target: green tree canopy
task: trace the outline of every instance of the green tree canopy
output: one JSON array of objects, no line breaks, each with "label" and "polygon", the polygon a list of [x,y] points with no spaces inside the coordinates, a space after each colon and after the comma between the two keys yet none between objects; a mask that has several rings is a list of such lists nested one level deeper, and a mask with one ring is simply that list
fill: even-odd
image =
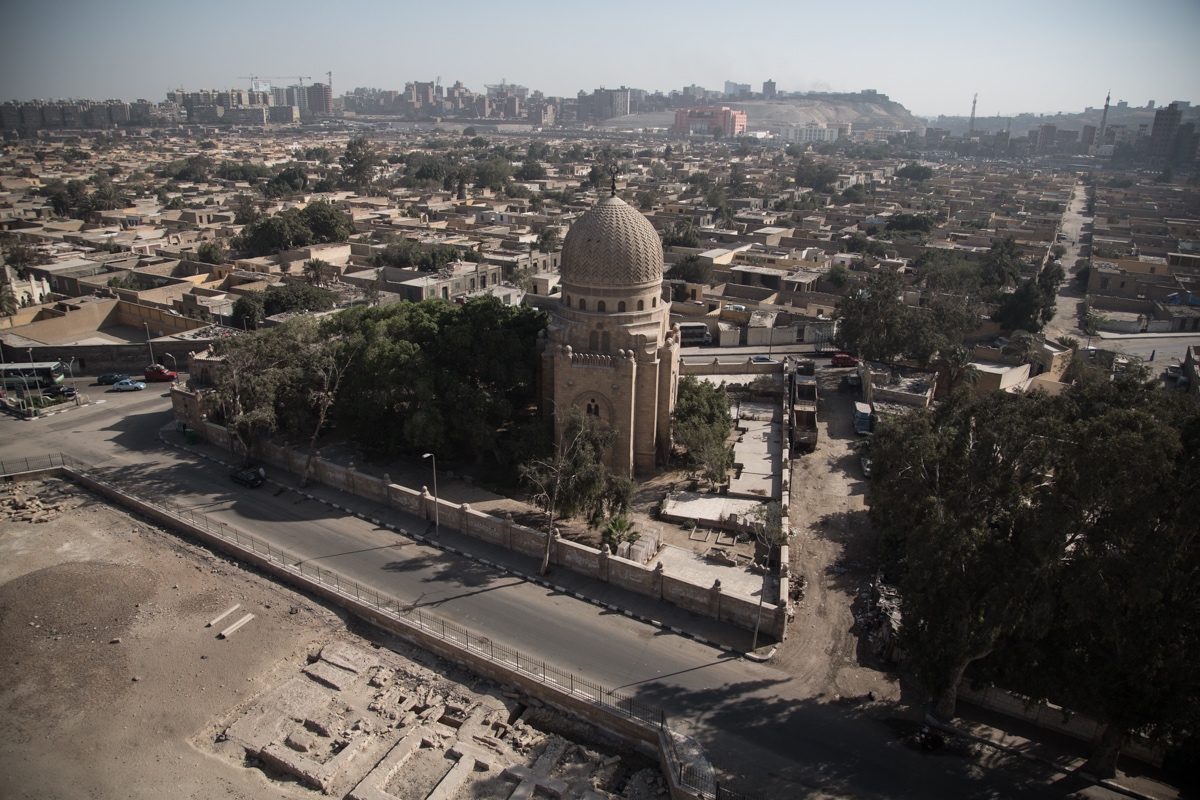
[{"label": "green tree canopy", "polygon": [[248,251],[255,257],[273,254],[282,251],[315,244],[347,241],[352,232],[352,226],[347,216],[325,202],[314,202],[301,209],[293,208],[287,209],[272,217],[262,218],[246,226],[236,241],[235,245]]},{"label": "green tree canopy", "polygon": [[622,515],[627,511],[632,499],[633,484],[629,479],[616,476],[602,461],[616,439],[616,430],[583,412],[574,405],[567,411],[559,444],[550,455],[520,465],[521,480],[531,489],[531,500],[546,512],[547,532],[540,574],[544,575],[548,571],[557,520],[584,515],[595,528],[607,518]]},{"label": "green tree canopy", "polygon": [[671,266],[663,276],[669,280],[680,280],[692,283],[711,285],[713,274],[712,263],[703,262],[697,255],[689,254]]},{"label": "green tree canopy", "polygon": [[506,428],[526,410],[534,397],[537,333],[546,325],[546,314],[524,307],[505,306],[495,298],[478,298],[460,306],[437,300],[381,306],[355,306],[334,316],[329,323],[331,332],[345,335],[359,353],[343,387],[346,399],[337,402],[332,412],[347,433],[371,449],[391,453],[436,452],[440,458],[478,459],[488,456],[506,464],[507,458],[500,446]]},{"label": "green tree canopy", "polygon": [[526,160],[518,170],[514,173],[514,178],[519,181],[533,181],[544,180],[547,175],[546,169],[541,163],[531,160]]},{"label": "green tree canopy", "polygon": [[1008,237],[995,242],[984,258],[981,265],[981,277],[985,286],[994,286],[1003,287],[1013,285],[1019,282],[1024,265],[1024,260],[1020,250],[1013,237]]},{"label": "green tree canopy", "polygon": [[932,177],[934,171],[930,168],[913,162],[897,170],[895,174],[900,177],[916,182],[927,180]]},{"label": "green tree canopy", "polygon": [[701,244],[699,233],[691,221],[681,220],[675,223],[674,227],[663,235],[663,241],[664,249],[668,249],[674,246],[697,249]]},{"label": "green tree canopy", "polygon": [[727,441],[733,429],[729,398],[723,386],[717,387],[707,382],[701,382],[695,376],[689,375],[680,379],[671,431],[673,440],[686,450],[689,465],[700,471],[703,477],[715,486],[725,481],[728,469],[732,467],[732,450]]},{"label": "green tree canopy", "polygon": [[884,228],[889,231],[914,231],[928,234],[933,228],[933,221],[929,216],[922,214],[899,213],[892,216]]},{"label": "green tree canopy", "polygon": [[348,142],[341,160],[343,168],[342,175],[347,184],[361,191],[369,187],[374,178],[375,170],[380,161],[379,153],[370,143],[366,136],[357,136]]},{"label": "green tree canopy", "polygon": [[1200,584],[1195,580],[1200,564],[1194,523],[1200,482],[1200,409],[1136,379],[1085,375],[1063,395],[955,394],[937,409],[884,420],[871,439],[874,464],[872,520],[881,533],[890,571],[902,585],[903,637],[923,686],[935,697],[934,713],[944,720],[953,714],[954,692],[969,665],[975,664],[975,677],[1094,716],[1107,726],[1087,770],[1111,776],[1120,744],[1131,731],[1165,735],[1193,735],[1200,706],[1200,616]]},{"label": "green tree canopy", "polygon": [[224,240],[220,239],[214,239],[202,243],[197,249],[197,257],[199,261],[210,264],[219,265],[225,263],[226,255]]}]

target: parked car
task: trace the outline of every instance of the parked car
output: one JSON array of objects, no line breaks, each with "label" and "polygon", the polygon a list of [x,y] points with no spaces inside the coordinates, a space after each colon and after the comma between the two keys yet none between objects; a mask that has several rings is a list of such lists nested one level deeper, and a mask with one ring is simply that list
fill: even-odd
[{"label": "parked car", "polygon": [[872,473],[872,467],[873,463],[871,457],[863,457],[861,460],[861,464],[863,475],[869,478]]},{"label": "parked car", "polygon": [[1178,364],[1171,364],[1166,367],[1166,380],[1177,380],[1183,377],[1182,367]]},{"label": "parked car", "polygon": [[857,372],[852,372],[847,375],[847,384],[852,388],[862,387],[862,376]]},{"label": "parked car", "polygon": [[836,353],[831,360],[831,367],[853,367],[858,365],[858,359],[844,353]]},{"label": "parked car", "polygon": [[249,488],[255,488],[262,485],[265,479],[261,468],[246,468],[236,471],[231,474],[231,479],[235,482]]},{"label": "parked car", "polygon": [[127,378],[113,384],[113,390],[119,392],[138,391],[146,389],[146,383],[139,381],[135,381]]},{"label": "parked car", "polygon": [[762,355],[756,355],[751,358],[752,363],[779,363],[778,360],[772,358],[768,356]]},{"label": "parked car", "polygon": [[178,375],[177,371],[170,370],[160,364],[154,364],[144,368],[144,378],[146,382],[157,381],[174,381]]},{"label": "parked car", "polygon": [[103,374],[96,379],[96,382],[101,385],[113,385],[121,381],[128,380],[129,376],[124,374],[114,373],[110,373],[108,374]]},{"label": "parked car", "polygon": [[73,387],[64,385],[56,385],[45,390],[44,395],[50,397],[59,397],[72,398],[76,396],[77,392]]}]

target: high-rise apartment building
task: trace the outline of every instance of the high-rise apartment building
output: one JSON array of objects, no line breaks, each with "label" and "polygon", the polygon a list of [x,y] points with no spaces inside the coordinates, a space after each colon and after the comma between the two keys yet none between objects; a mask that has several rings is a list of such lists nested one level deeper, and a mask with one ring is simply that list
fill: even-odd
[{"label": "high-rise apartment building", "polygon": [[1152,164],[1163,165],[1170,162],[1172,156],[1176,138],[1182,119],[1182,113],[1177,104],[1173,103],[1156,111],[1150,135],[1149,156]]},{"label": "high-rise apartment building", "polygon": [[333,98],[331,86],[321,83],[315,83],[307,87],[308,107],[310,113],[321,116],[333,116]]},{"label": "high-rise apartment building", "polygon": [[737,111],[724,107],[697,107],[677,110],[673,132],[684,135],[719,135],[728,137],[736,136],[746,132],[747,118],[745,112]]}]

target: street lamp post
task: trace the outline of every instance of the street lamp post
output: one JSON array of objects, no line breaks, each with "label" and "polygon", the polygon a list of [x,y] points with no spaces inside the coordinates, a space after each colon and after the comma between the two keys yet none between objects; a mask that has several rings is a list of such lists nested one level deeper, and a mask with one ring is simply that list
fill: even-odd
[{"label": "street lamp post", "polygon": [[75,380],[73,374],[73,363],[75,359],[73,355],[67,363],[70,375],[72,388],[74,391],[74,399],[77,406],[81,404]]},{"label": "street lamp post", "polygon": [[151,341],[151,338],[147,322],[144,322],[144,328],[146,333],[148,350],[149,350],[150,359],[150,363],[153,364],[157,363],[155,359]]},{"label": "street lamp post", "polygon": [[[39,402],[39,406],[44,398],[41,385],[41,381],[37,379],[36,373],[34,376],[36,385],[38,389]],[[34,368],[34,362],[32,354],[32,348],[27,348],[29,359],[31,366],[31,372]]]},{"label": "street lamp post", "polygon": [[433,482],[435,506],[435,536],[440,535],[440,515],[437,484],[436,455],[432,453],[425,453],[422,457],[432,459],[433,478]]},{"label": "street lamp post", "polygon": [[164,357],[169,358],[172,362],[172,371],[178,373],[177,364],[176,358],[172,354],[168,352],[164,352]]}]

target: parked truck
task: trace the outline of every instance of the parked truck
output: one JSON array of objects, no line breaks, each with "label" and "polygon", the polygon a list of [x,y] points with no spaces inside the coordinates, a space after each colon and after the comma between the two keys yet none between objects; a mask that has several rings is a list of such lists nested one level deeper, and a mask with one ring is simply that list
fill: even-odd
[{"label": "parked truck", "polygon": [[177,371],[169,370],[164,366],[160,364],[153,364],[144,368],[144,380],[147,382],[161,382],[174,381],[178,376]]},{"label": "parked truck", "polygon": [[802,374],[800,368],[790,374],[790,419],[792,458],[797,457],[800,453],[813,451],[818,443],[817,411],[818,407],[818,386],[815,376]]},{"label": "parked truck", "polygon": [[869,434],[872,430],[872,409],[870,404],[864,402],[856,401],[854,405],[853,427],[856,434]]}]

